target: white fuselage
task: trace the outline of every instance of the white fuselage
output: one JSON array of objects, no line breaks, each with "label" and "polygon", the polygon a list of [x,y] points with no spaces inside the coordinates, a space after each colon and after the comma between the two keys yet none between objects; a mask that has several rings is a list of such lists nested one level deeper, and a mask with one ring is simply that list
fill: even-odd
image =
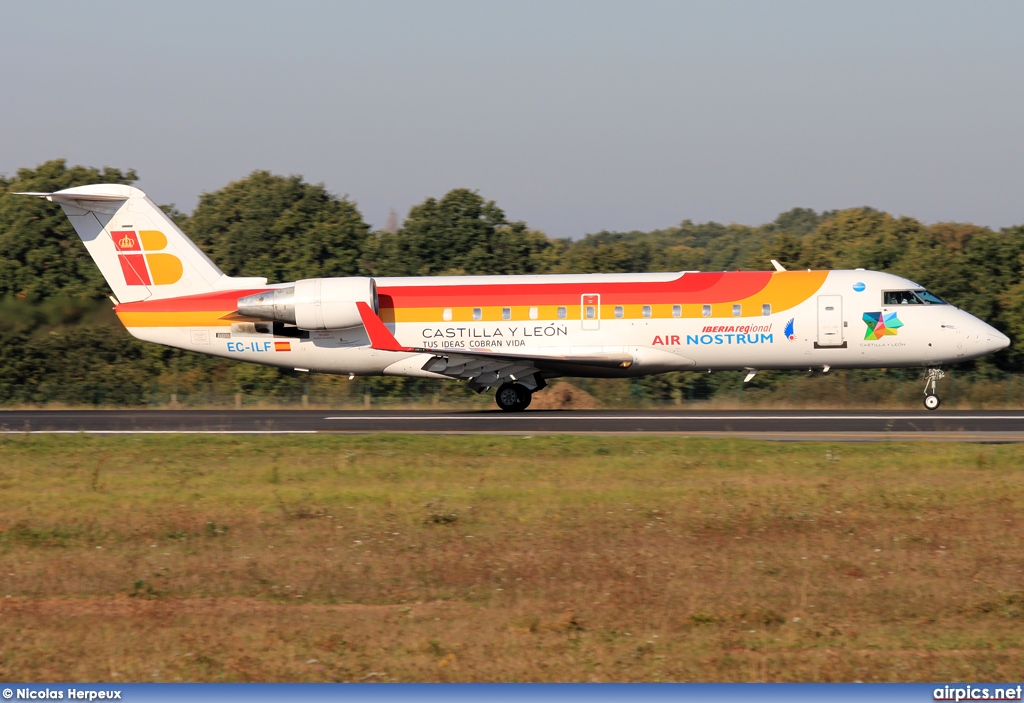
[{"label": "white fuselage", "polygon": [[[614,294],[599,294],[589,307],[586,290],[631,283],[638,289],[678,278],[680,274],[618,274],[614,275],[376,278],[382,298],[401,299],[402,290],[502,290],[513,301],[520,287],[563,284],[567,291],[535,304],[471,306],[460,300],[447,307],[443,298],[414,308],[398,305],[380,312],[399,343],[424,351],[400,352],[372,349],[364,328],[312,331],[286,339],[243,324],[207,326],[127,326],[140,339],[231,359],[320,372],[365,375],[377,374],[442,378],[450,377],[422,369],[432,355],[468,351],[511,355],[582,357],[598,354],[627,354],[635,360],[627,369],[568,369],[560,375],[630,377],[675,370],[918,367],[963,362],[1005,347],[1010,341],[995,329],[966,312],[948,304],[884,304],[884,292],[920,289],[917,284],[890,274],[862,270],[821,272],[821,285],[791,304],[758,303],[757,293],[742,298],[743,303],[717,300],[712,306],[691,302],[673,306],[671,292],[652,294],[651,306],[642,304],[643,294],[631,293],[633,303],[617,306]],[[890,323],[876,334],[868,328],[871,314]]]}]

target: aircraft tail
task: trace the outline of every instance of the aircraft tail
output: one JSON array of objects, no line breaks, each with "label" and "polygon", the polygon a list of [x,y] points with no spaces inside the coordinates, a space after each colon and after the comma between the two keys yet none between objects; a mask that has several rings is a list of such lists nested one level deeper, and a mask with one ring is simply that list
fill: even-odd
[{"label": "aircraft tail", "polygon": [[105,184],[76,187],[51,193],[18,193],[42,198],[60,204],[119,302],[123,303],[191,295],[215,291],[256,287],[266,284],[266,278],[235,278],[225,275],[141,190],[127,185]]}]

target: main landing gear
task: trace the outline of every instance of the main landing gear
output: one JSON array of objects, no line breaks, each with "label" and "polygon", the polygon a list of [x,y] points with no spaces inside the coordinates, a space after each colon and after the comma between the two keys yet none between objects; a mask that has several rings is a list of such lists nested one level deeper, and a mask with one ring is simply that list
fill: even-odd
[{"label": "main landing gear", "polygon": [[925,373],[924,405],[927,410],[936,410],[940,405],[940,399],[937,394],[937,381],[944,378],[944,372],[938,368],[928,368]]},{"label": "main landing gear", "polygon": [[507,412],[520,412],[526,409],[530,404],[532,400],[532,391],[527,388],[523,385],[518,383],[505,383],[498,388],[495,397],[496,403],[501,410]]}]

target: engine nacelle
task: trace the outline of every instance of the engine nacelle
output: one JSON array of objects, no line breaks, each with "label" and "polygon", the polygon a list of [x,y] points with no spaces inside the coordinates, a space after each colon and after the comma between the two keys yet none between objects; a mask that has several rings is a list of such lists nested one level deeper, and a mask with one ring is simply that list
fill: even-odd
[{"label": "engine nacelle", "polygon": [[246,316],[289,323],[308,330],[344,329],[361,325],[362,321],[355,303],[366,302],[376,314],[379,308],[375,281],[371,278],[359,277],[344,278],[320,278],[299,280],[294,285],[238,298],[237,308],[239,313]]}]

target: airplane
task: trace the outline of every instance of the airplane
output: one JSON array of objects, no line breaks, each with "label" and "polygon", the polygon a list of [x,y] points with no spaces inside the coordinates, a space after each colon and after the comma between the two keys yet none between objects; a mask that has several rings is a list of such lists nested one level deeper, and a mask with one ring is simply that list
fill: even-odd
[{"label": "airplane", "polygon": [[125,184],[79,186],[51,193],[21,193],[60,204],[112,290],[113,309],[130,334],[139,339],[199,353],[297,370],[357,376],[376,375],[462,380],[478,392],[494,389],[497,406],[508,413],[526,410],[534,393],[558,376],[632,378],[673,371],[745,370],[747,382],[760,370],[925,367],[924,406],[931,411],[940,406],[936,383],[944,375],[940,366],[971,360],[1007,347],[1011,340],[994,328],[911,281],[892,274],[861,269],[789,271],[773,260],[773,271],[685,272],[614,274],[314,278],[271,284],[263,277],[232,277],[223,273],[141,190]]}]

